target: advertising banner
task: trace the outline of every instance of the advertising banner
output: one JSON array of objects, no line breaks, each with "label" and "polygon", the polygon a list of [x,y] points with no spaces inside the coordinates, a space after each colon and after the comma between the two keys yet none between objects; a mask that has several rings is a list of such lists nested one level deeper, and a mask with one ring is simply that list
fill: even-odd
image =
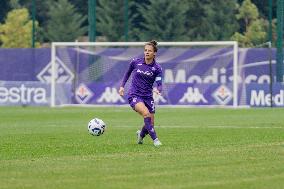
[{"label": "advertising banner", "polygon": [[10,105],[12,106],[16,105],[23,106],[46,106],[50,104],[50,85],[45,83],[24,81],[23,82],[17,81],[11,81],[3,82],[4,81],[0,82],[0,106],[6,105]]},{"label": "advertising banner", "polygon": [[[163,96],[154,95],[155,103],[161,105],[206,106],[225,106],[233,104],[233,53],[232,48],[160,48],[157,59],[163,70]],[[128,104],[127,96],[123,97],[119,96],[118,91],[119,86],[132,58],[143,57],[143,48],[130,48],[101,48],[90,55],[88,51],[76,48],[66,48],[57,52],[56,60],[55,89],[55,97],[56,105],[69,104],[123,105]],[[44,48],[42,49],[0,49],[0,106],[9,105],[18,105],[49,106],[51,97],[51,58],[50,49]],[[250,49],[239,49],[238,60],[238,105],[255,107],[284,106],[284,89],[283,84],[275,82],[275,62],[273,58],[271,68],[268,61],[269,55],[269,50],[264,48]],[[131,82],[131,78],[126,85],[126,94]],[[272,50],[272,57],[275,57],[275,50]],[[270,85],[271,74],[273,83]]]}]

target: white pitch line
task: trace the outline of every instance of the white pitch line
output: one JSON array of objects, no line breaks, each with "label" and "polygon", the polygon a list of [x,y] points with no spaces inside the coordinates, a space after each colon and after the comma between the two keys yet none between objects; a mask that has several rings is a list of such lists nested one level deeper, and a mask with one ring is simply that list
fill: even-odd
[{"label": "white pitch line", "polygon": [[[222,128],[220,129],[226,128],[231,129],[229,128],[244,129],[246,128],[251,129],[284,129],[284,127],[268,126],[258,127],[260,126],[175,126],[167,125],[164,125],[160,126],[154,126],[157,128]],[[130,125],[126,126],[126,125],[124,126],[115,126],[113,127],[124,128],[129,128],[134,127],[134,128],[138,126],[132,125],[134,126]]]}]

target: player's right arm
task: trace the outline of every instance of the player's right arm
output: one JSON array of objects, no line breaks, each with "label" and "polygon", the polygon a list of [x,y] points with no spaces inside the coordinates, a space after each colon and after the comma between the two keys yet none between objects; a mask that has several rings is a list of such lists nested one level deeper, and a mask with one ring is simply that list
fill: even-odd
[{"label": "player's right arm", "polygon": [[134,69],[135,59],[133,59],[130,63],[129,67],[127,71],[124,76],[122,83],[119,89],[119,93],[122,97],[124,94],[124,87],[131,74]]}]

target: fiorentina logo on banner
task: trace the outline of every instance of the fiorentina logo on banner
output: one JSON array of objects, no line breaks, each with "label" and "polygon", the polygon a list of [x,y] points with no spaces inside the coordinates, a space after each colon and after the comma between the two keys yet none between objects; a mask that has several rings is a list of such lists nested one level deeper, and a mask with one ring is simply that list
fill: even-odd
[{"label": "fiorentina logo on banner", "polygon": [[225,85],[221,85],[220,87],[216,89],[216,90],[212,95],[215,100],[221,105],[225,105],[229,103],[233,96],[231,90],[226,87]]},{"label": "fiorentina logo on banner", "polygon": [[[74,75],[66,65],[58,58],[56,58],[55,71],[56,69],[55,79],[57,83],[71,83],[74,78]],[[50,63],[46,65],[42,71],[37,75],[37,78],[43,83],[49,83],[51,82],[51,78],[52,72],[51,61]]]},{"label": "fiorentina logo on banner", "polygon": [[75,97],[77,102],[81,104],[85,104],[87,102],[93,97],[93,93],[92,92],[86,85],[82,84],[81,83],[77,89],[76,88]]}]

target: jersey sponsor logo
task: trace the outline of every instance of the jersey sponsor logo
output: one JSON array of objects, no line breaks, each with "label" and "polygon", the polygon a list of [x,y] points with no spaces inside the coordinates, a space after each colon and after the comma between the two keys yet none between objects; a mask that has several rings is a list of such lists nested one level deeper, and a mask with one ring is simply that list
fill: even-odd
[{"label": "jersey sponsor logo", "polygon": [[143,71],[139,69],[137,69],[137,73],[141,73],[148,76],[153,76],[153,72],[145,71]]},{"label": "jersey sponsor logo", "polygon": [[100,103],[104,102],[109,103],[115,103],[120,102],[124,103],[125,101],[119,94],[116,88],[112,87],[113,88],[109,87],[106,87],[105,90],[99,98],[98,100],[97,98],[97,102]]},{"label": "jersey sponsor logo", "polygon": [[[55,79],[56,83],[71,83],[74,78],[74,75],[70,70],[60,59],[56,57],[55,70]],[[51,62],[50,62],[43,68],[37,76],[38,80],[44,83],[49,83],[51,82],[52,70]]]},{"label": "jersey sponsor logo", "polygon": [[22,84],[18,87],[0,87],[0,103],[13,103],[18,104],[16,103],[27,104],[34,103],[39,104],[43,104],[47,103],[47,93],[45,88],[37,87],[38,88],[32,87],[26,87],[26,85]]},{"label": "jersey sponsor logo", "polygon": [[215,100],[221,105],[225,105],[229,103],[231,100],[233,96],[231,90],[226,87],[225,85],[220,85],[222,86],[218,87],[212,95]]},{"label": "jersey sponsor logo", "polygon": [[204,94],[201,94],[198,88],[188,87],[186,93],[185,92],[183,96],[179,101],[179,103],[200,103],[200,102],[204,103],[208,103],[208,102],[203,95]]},{"label": "jersey sponsor logo", "polygon": [[[269,92],[267,93],[266,94],[264,90],[258,90],[260,91],[255,90],[251,90],[250,105],[253,106],[270,106],[271,104],[271,94]],[[283,106],[284,104],[284,90],[280,90],[279,93],[274,94],[272,97],[272,101],[274,105],[279,106]]]},{"label": "jersey sponsor logo", "polygon": [[84,104],[90,100],[92,98],[93,94],[91,90],[84,84],[80,84],[78,88],[76,89],[75,94],[75,98],[78,103]]}]

